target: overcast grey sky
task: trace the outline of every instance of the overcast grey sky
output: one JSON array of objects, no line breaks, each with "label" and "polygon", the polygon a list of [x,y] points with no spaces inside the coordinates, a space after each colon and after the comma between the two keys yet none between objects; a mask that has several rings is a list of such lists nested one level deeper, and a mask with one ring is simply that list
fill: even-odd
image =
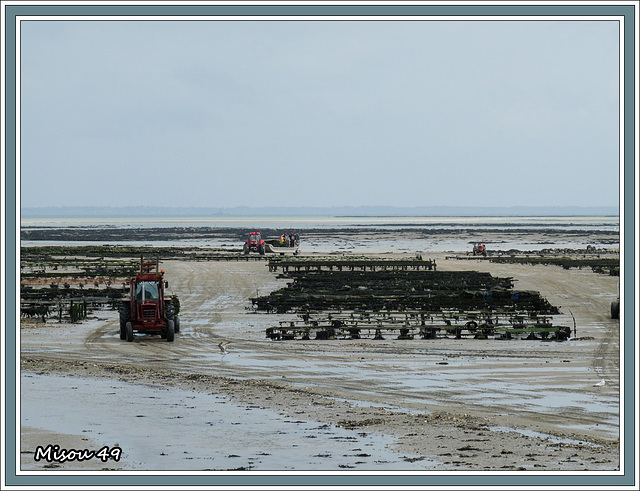
[{"label": "overcast grey sky", "polygon": [[424,21],[241,21],[22,21],[21,26],[21,206],[125,206],[136,205],[218,207],[248,206],[378,206],[614,206],[618,204],[619,91],[618,23],[611,21],[476,21]]}]

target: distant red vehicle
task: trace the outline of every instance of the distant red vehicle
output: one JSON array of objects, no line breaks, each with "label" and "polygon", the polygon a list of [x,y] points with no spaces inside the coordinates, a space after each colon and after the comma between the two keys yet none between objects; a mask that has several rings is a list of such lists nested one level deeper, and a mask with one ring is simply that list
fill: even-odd
[{"label": "distant red vehicle", "polygon": [[474,244],[473,250],[473,254],[474,256],[479,255],[485,256],[487,255],[485,245],[482,243],[477,243],[479,244]]},{"label": "distant red vehicle", "polygon": [[261,236],[261,232],[250,232],[248,237],[245,241],[244,248],[243,247],[244,254],[248,254],[251,252],[257,252],[262,255],[266,254],[265,253],[265,240],[263,240]]},{"label": "distant red vehicle", "polygon": [[147,334],[157,334],[168,341],[173,343],[175,334],[179,329],[179,319],[175,314],[175,309],[172,297],[165,298],[165,287],[169,285],[164,279],[164,271],[159,271],[159,261],[145,262],[141,256],[140,270],[138,274],[130,280],[130,287],[129,298],[122,300],[119,311],[120,317],[120,340],[133,341],[134,331]]}]

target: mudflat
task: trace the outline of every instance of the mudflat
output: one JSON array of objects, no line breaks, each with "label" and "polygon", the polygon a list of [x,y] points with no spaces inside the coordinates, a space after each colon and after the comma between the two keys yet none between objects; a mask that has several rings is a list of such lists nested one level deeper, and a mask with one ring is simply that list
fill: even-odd
[{"label": "mudflat", "polygon": [[[74,324],[22,319],[20,332],[22,396],[21,465],[23,469],[228,470],[401,470],[612,471],[620,468],[620,322],[610,316],[610,304],[618,295],[619,277],[596,273],[589,268],[564,268],[553,265],[503,264],[482,260],[459,260],[444,251],[421,254],[437,262],[438,271],[480,271],[514,279],[516,289],[537,291],[561,311],[553,322],[572,327],[573,336],[566,341],[475,339],[395,339],[270,340],[264,330],[296,315],[255,313],[249,299],[284,287],[289,281],[270,271],[265,261],[162,261],[172,291],[180,295],[182,327],[173,344],[154,336],[137,335],[133,342],[119,340],[118,312],[106,309],[93,311],[87,320]],[[35,448],[53,443],[63,447],[122,448],[121,460],[48,463],[34,460]],[[228,354],[221,354],[217,344],[229,340]],[[406,253],[384,252],[384,258],[401,257]]]}]

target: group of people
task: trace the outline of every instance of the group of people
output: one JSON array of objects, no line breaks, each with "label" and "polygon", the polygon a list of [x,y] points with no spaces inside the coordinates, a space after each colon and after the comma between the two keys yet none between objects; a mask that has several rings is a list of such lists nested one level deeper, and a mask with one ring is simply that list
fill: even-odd
[{"label": "group of people", "polygon": [[288,247],[294,247],[300,245],[299,234],[292,232],[286,232],[280,236],[280,242],[281,246]]}]

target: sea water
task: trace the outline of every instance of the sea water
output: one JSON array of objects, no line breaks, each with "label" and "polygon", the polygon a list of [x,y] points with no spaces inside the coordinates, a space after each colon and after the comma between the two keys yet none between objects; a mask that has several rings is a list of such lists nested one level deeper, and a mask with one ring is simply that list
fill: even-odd
[{"label": "sea water", "polygon": [[333,228],[363,228],[386,229],[413,228],[458,230],[467,228],[516,230],[522,228],[533,229],[598,230],[619,231],[619,217],[615,216],[497,216],[459,217],[447,216],[441,217],[391,216],[369,217],[333,216],[277,216],[269,217],[233,216],[217,217],[123,217],[95,218],[91,217],[61,218],[21,218],[21,227],[50,228],[61,228],[65,227],[84,228],[206,227],[219,228],[244,228],[294,230]]}]

